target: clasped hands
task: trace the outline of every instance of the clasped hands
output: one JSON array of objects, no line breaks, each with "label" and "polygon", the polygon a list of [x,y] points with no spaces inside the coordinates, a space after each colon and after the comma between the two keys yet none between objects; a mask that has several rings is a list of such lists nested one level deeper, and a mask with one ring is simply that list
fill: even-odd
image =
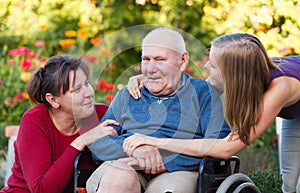
[{"label": "clasped hands", "polygon": [[143,170],[145,173],[150,174],[155,174],[163,172],[167,171],[166,170],[163,163],[162,157],[159,152],[157,147],[156,147],[149,145],[145,145],[145,143],[148,138],[145,137],[148,137],[141,134],[135,134],[125,139],[123,146],[123,149],[129,157],[120,159],[120,161],[127,164],[139,169]]}]

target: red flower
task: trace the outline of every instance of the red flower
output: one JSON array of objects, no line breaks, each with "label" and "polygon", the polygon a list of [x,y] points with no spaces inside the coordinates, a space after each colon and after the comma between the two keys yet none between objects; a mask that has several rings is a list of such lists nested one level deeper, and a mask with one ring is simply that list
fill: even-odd
[{"label": "red flower", "polygon": [[203,63],[202,62],[198,60],[198,61],[195,62],[196,66],[198,67],[202,67]]},{"label": "red flower", "polygon": [[190,74],[194,72],[195,71],[191,68],[186,68],[185,72]]},{"label": "red flower", "polygon": [[101,44],[101,39],[96,37],[97,38],[92,38],[90,39],[90,43],[94,45],[99,44]]},{"label": "red flower", "polygon": [[113,98],[114,100],[114,95],[112,95],[108,94],[110,95],[106,95],[104,99],[109,102],[112,102]]},{"label": "red flower", "polygon": [[272,138],[272,142],[274,146],[277,146],[278,144],[278,136],[276,135],[275,134]]},{"label": "red flower", "polygon": [[107,83],[105,80],[101,79],[102,80],[99,80],[96,86],[96,89],[100,91],[113,91],[114,89],[114,85],[112,84]]},{"label": "red flower", "polygon": [[32,68],[33,64],[33,63],[30,59],[26,58],[24,58],[20,60],[20,65],[24,70],[28,71]]},{"label": "red flower", "polygon": [[14,96],[16,97],[14,97],[17,102],[22,102],[25,98],[23,94],[24,93],[18,93]]},{"label": "red flower", "polygon": [[111,63],[108,65],[108,68],[111,70],[116,70],[116,65],[115,65]]},{"label": "red flower", "polygon": [[27,54],[27,58],[35,58],[39,55],[35,52],[31,52]]},{"label": "red flower", "polygon": [[80,193],[87,193],[87,190],[84,188],[76,188],[77,192]]}]

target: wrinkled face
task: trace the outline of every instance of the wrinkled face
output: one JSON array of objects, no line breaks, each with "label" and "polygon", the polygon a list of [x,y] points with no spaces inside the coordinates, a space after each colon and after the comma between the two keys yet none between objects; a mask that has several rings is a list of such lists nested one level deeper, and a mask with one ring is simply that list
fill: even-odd
[{"label": "wrinkled face", "polygon": [[181,83],[181,72],[184,71],[185,65],[182,65],[181,59],[180,55],[176,52],[170,49],[164,47],[154,46],[144,46],[142,52],[142,71],[144,79],[144,85],[153,95],[158,96],[166,96],[174,94],[179,87]]},{"label": "wrinkled face", "polygon": [[[76,72],[72,71],[71,70],[69,78],[70,80],[70,84],[69,88],[70,88],[65,94],[58,97],[57,98],[61,107],[61,111],[62,110],[73,115],[76,120],[80,119],[85,118],[93,114],[94,110],[94,93],[93,89],[90,84],[87,77],[83,71],[83,70],[79,68]],[[73,83],[74,73],[76,73],[76,77]]]},{"label": "wrinkled face", "polygon": [[209,57],[209,59],[205,65],[205,67],[209,70],[210,74],[206,81],[216,88],[216,89],[221,95],[224,91],[224,84],[222,76],[220,70],[218,66],[218,60],[219,56],[214,47],[213,45],[210,50]]}]

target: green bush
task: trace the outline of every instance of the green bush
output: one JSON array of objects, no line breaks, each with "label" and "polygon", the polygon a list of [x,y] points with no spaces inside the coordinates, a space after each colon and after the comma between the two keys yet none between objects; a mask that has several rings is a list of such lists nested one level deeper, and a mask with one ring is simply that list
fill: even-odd
[{"label": "green bush", "polygon": [[259,188],[262,193],[279,193],[283,192],[281,190],[282,181],[280,173],[279,174],[278,170],[268,170],[260,171],[260,169],[258,167],[257,169],[247,175],[253,180],[253,181],[258,188]]}]

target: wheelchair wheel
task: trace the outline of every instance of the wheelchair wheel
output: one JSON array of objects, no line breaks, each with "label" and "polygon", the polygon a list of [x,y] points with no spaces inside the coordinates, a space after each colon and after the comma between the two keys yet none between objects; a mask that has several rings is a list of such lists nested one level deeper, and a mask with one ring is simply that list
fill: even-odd
[{"label": "wheelchair wheel", "polygon": [[[221,184],[217,190],[217,192],[215,193],[243,193],[240,191],[234,192],[238,187],[241,188],[247,188],[245,186],[249,186],[248,183],[252,184],[256,187],[253,182],[247,175],[240,173],[236,173],[227,177]],[[260,193],[249,188],[248,189],[252,191],[248,191],[247,193]],[[243,183],[247,183],[245,185],[240,187],[239,186],[243,184]],[[251,187],[252,189],[252,186]]]},{"label": "wheelchair wheel", "polygon": [[245,182],[241,184],[232,192],[235,193],[261,193],[259,189],[255,186],[256,185],[250,182]]}]

